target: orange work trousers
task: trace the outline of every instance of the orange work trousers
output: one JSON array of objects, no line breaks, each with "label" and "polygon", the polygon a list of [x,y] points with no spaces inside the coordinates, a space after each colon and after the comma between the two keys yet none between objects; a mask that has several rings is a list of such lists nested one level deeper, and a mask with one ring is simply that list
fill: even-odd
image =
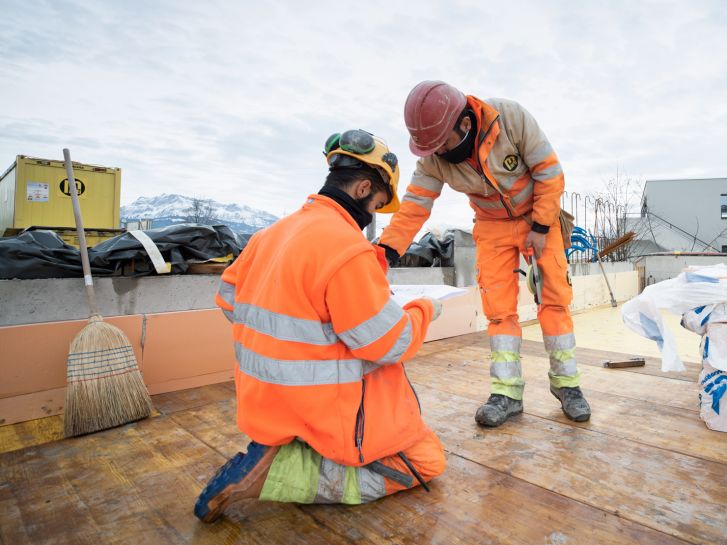
[{"label": "orange work trousers", "polygon": [[[523,218],[509,220],[477,220],[472,234],[476,244],[477,278],[481,294],[483,309],[489,321],[488,330],[492,355],[492,364],[490,370],[492,381],[491,392],[509,396],[515,399],[522,399],[523,381],[520,361],[521,329],[517,312],[520,276],[517,270],[520,266],[520,255],[525,253],[524,242],[531,228]],[[572,299],[572,290],[560,227],[557,221],[549,230],[542,255],[537,261],[543,279],[541,304],[537,315],[543,334],[545,346],[550,358],[550,380],[553,387],[578,386],[580,377],[575,363],[575,342],[572,319],[568,307]]]}]

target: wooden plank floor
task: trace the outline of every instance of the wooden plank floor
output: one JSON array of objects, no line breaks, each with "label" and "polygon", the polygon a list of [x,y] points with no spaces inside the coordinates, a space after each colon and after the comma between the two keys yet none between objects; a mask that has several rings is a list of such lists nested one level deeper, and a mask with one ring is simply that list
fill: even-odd
[{"label": "wooden plank floor", "polygon": [[727,544],[727,435],[707,430],[697,416],[696,365],[683,375],[660,373],[658,361],[649,357],[645,368],[610,370],[599,365],[616,354],[588,349],[579,350],[584,387],[595,413],[589,423],[575,424],[566,419],[548,389],[547,362],[541,342],[525,341],[522,348],[526,385],[525,413],[495,430],[480,429],[473,421],[473,413],[486,396],[488,384],[486,335],[478,333],[425,344],[419,356],[406,366],[421,399],[426,420],[444,441],[449,466],[444,475],[432,483],[432,493],[417,489],[357,507],[277,504],[256,504],[236,507],[228,517],[213,525],[200,524],[192,514],[194,500],[209,476],[230,456],[245,447],[248,440],[235,429],[234,385],[227,383],[155,396],[156,416],[141,422],[72,440],[60,440],[61,423],[58,417],[0,428],[0,544],[39,543],[57,544],[145,543],[378,544],[514,544],[561,545],[584,544]]}]

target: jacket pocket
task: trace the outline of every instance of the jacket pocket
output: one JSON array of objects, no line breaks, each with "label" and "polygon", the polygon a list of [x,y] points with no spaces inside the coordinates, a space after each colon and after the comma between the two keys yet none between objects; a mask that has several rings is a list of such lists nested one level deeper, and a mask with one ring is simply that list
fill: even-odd
[{"label": "jacket pocket", "polygon": [[420,416],[422,414],[421,405],[418,395],[409,378],[405,368],[403,364],[402,365],[402,369],[409,386],[411,389],[417,402],[418,407]]},{"label": "jacket pocket", "polygon": [[365,415],[364,403],[365,395],[366,383],[364,379],[361,381],[362,387],[361,400],[356,417],[355,430],[355,447],[357,448],[359,455],[359,460],[362,464],[364,461],[364,457],[362,451],[364,437]]}]

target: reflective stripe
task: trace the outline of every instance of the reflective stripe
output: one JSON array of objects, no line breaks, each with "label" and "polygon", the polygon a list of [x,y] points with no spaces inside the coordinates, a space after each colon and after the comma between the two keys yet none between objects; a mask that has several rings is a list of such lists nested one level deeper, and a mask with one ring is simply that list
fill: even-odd
[{"label": "reflective stripe", "polygon": [[502,350],[504,351],[493,351],[491,354],[491,358],[492,362],[496,363],[501,362],[515,362],[520,361],[520,356],[518,352],[510,351]]},{"label": "reflective stripe", "polygon": [[498,362],[492,361],[490,368],[490,376],[501,380],[522,377],[522,368],[521,363],[518,359],[517,361],[508,361],[506,362],[502,361]]},{"label": "reflective stripe", "polygon": [[346,466],[338,464],[326,458],[322,458],[320,466],[317,494],[313,503],[341,503],[344,495],[344,489]]},{"label": "reflective stripe", "polygon": [[528,165],[536,165],[542,162],[548,158],[554,151],[551,145],[547,140],[543,140],[535,150],[528,155],[527,160]]},{"label": "reflective stripe", "polygon": [[402,200],[402,203],[409,201],[420,206],[428,211],[431,211],[433,204],[433,198],[429,197],[420,196],[412,193],[407,192]]},{"label": "reflective stripe", "polygon": [[313,503],[345,503],[349,504],[370,502],[385,496],[386,492],[384,477],[365,467],[349,467],[338,464],[326,458],[321,458],[317,492]]},{"label": "reflective stripe", "polygon": [[520,336],[506,335],[493,335],[490,339],[491,354],[492,362],[490,366],[490,376],[494,379],[499,379],[504,380],[522,377],[522,369],[519,354],[522,340]]},{"label": "reflective stripe", "polygon": [[521,377],[516,377],[512,378],[507,378],[503,379],[495,378],[491,378],[491,382],[490,393],[504,395],[513,399],[522,400],[525,382]]},{"label": "reflective stripe", "polygon": [[550,384],[555,388],[560,388],[565,387],[572,388],[580,385],[581,372],[579,371],[573,375],[566,376],[562,376],[556,375],[550,370],[548,374],[549,376]]},{"label": "reflective stripe", "polygon": [[511,203],[514,205],[518,205],[520,204],[532,195],[534,187],[534,182],[529,182],[517,195],[511,198]]},{"label": "reflective stripe", "polygon": [[492,352],[501,351],[507,351],[519,353],[522,340],[520,336],[504,335],[495,335],[490,337],[490,346]]},{"label": "reflective stripe", "polygon": [[577,366],[575,356],[575,346],[576,348],[575,338],[573,333],[563,334],[565,335],[551,336],[543,336],[545,348],[549,355],[551,372],[555,375],[562,376],[573,376],[577,374]]},{"label": "reflective stripe", "polygon": [[474,197],[470,195],[469,198],[472,203],[481,208],[504,208],[504,206],[500,200],[488,201]]},{"label": "reflective stripe", "polygon": [[563,174],[562,168],[559,162],[543,170],[539,170],[535,172],[532,172],[532,176],[539,180],[543,180],[552,178],[557,176]]},{"label": "reflective stripe", "polygon": [[304,386],[338,384],[357,382],[362,379],[364,368],[371,371],[378,367],[372,366],[366,366],[364,361],[359,359],[345,360],[278,360],[262,356],[242,346],[239,342],[235,342],[235,352],[241,372],[267,383],[289,386]]},{"label": "reflective stripe", "polygon": [[517,180],[521,178],[522,174],[511,174],[513,175],[502,176],[498,178],[498,182],[501,190],[509,191]]},{"label": "reflective stripe", "polygon": [[385,481],[383,476],[365,467],[357,467],[360,492],[361,503],[369,502],[384,497],[386,494]]},{"label": "reflective stripe", "polygon": [[412,340],[412,331],[411,322],[408,314],[406,314],[407,323],[402,331],[393,347],[379,360],[382,363],[395,363],[399,362],[410,345]]},{"label": "reflective stripe", "polygon": [[221,279],[218,291],[218,293],[222,299],[232,307],[234,307],[235,301],[235,285],[227,282]]},{"label": "reflective stripe", "polygon": [[223,312],[227,319],[232,323],[234,323],[234,313],[235,312],[224,309],[222,309]]},{"label": "reflective stripe", "polygon": [[234,313],[235,321],[264,334],[274,337],[279,340],[290,341],[318,345],[328,345],[336,343],[338,339],[330,323],[323,323],[319,321],[297,318],[277,313],[253,305],[242,303],[236,303]]},{"label": "reflective stripe", "polygon": [[419,173],[415,172],[411,179],[411,184],[421,188],[435,193],[440,194],[444,185],[443,182],[432,177]]},{"label": "reflective stripe", "polygon": [[392,329],[401,319],[404,314],[403,310],[394,300],[390,298],[381,310],[375,315],[357,326],[342,332],[337,335],[350,349],[354,350],[369,345],[382,337]]},{"label": "reflective stripe", "polygon": [[544,344],[546,351],[550,353],[555,350],[561,350],[575,348],[576,344],[574,335],[572,332],[567,334],[552,336],[543,336]]},{"label": "reflective stripe", "polygon": [[578,372],[576,360],[574,358],[563,361],[561,361],[555,358],[551,357],[550,362],[551,371],[553,375],[562,376],[575,376]]}]

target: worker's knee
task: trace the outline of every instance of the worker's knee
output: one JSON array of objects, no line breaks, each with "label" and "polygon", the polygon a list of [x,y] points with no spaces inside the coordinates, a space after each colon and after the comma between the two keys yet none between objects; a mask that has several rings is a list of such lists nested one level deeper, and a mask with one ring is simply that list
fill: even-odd
[{"label": "worker's knee", "polygon": [[444,473],[447,463],[445,454],[442,448],[433,459],[429,472],[429,474],[425,479],[429,480],[439,476]]},{"label": "worker's knee", "polygon": [[447,463],[443,447],[439,439],[434,432],[430,431],[424,441],[419,446],[418,451],[418,470],[426,482],[440,475],[445,471]]}]

